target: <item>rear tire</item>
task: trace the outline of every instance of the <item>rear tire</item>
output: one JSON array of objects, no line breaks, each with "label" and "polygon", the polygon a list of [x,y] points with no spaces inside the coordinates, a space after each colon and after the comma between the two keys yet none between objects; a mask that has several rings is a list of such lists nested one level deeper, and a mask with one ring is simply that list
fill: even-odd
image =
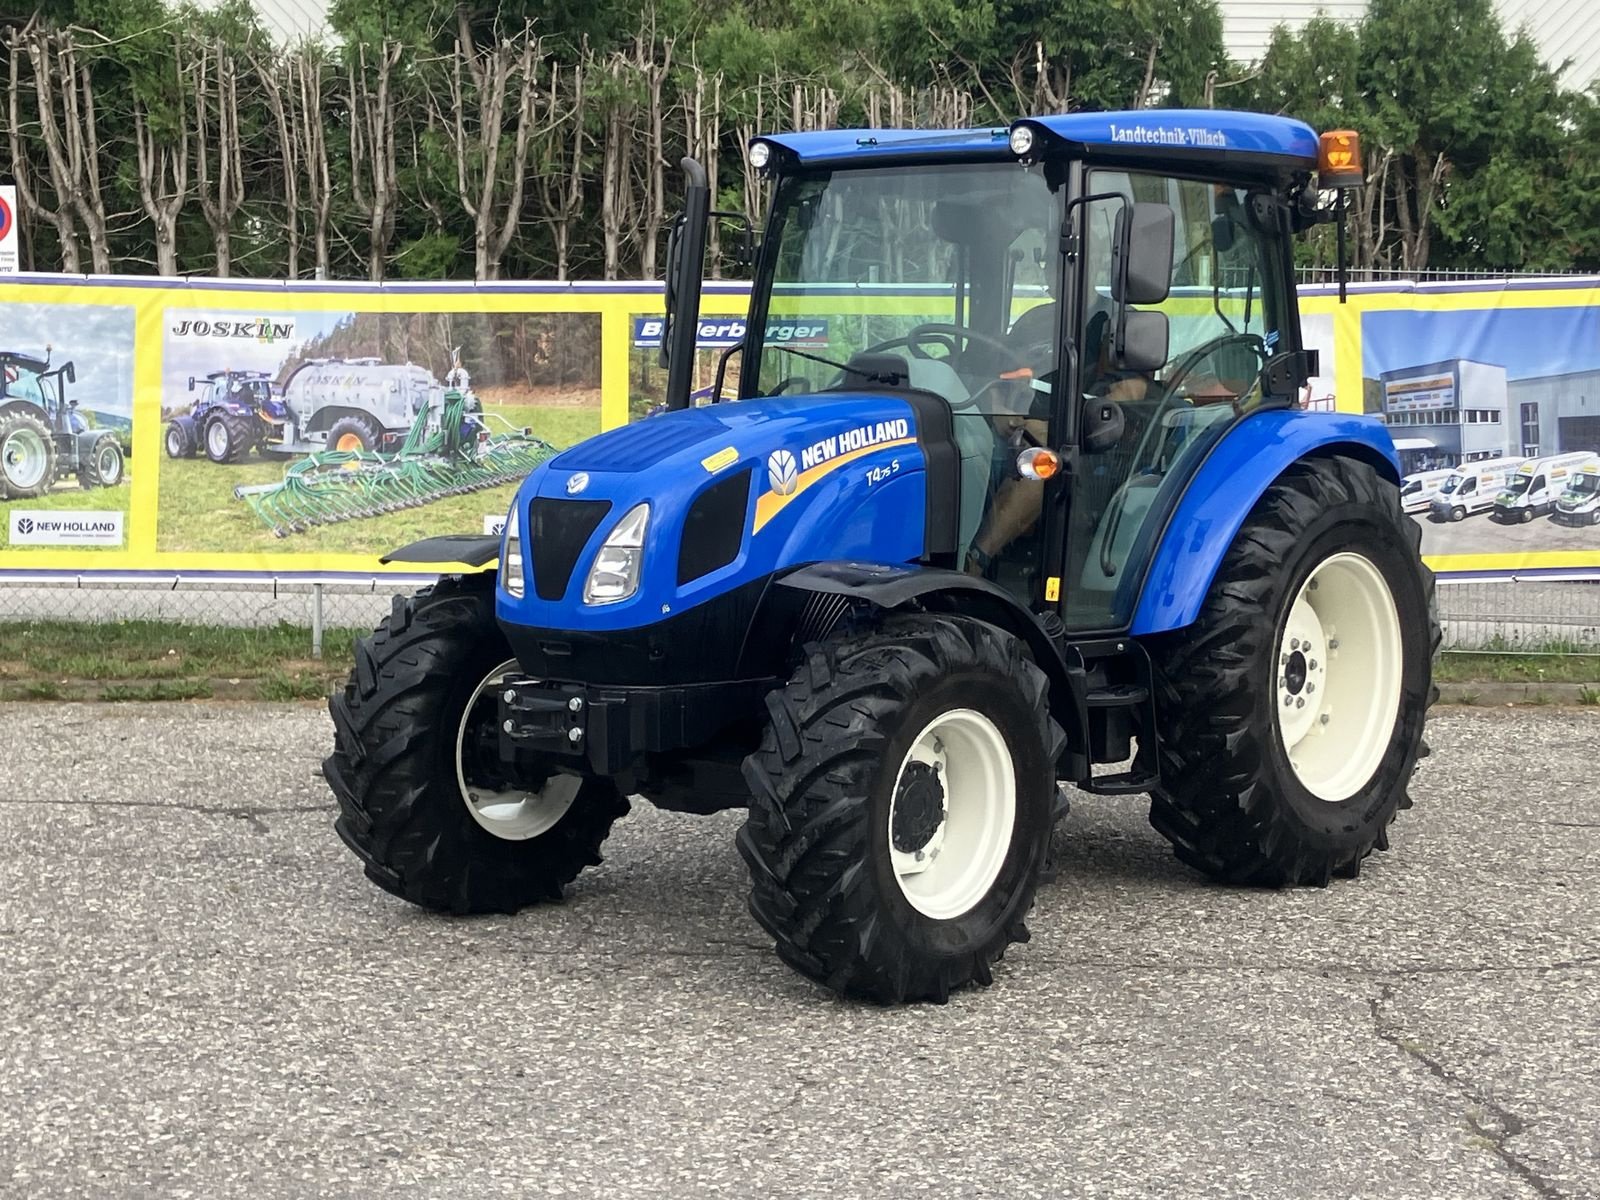
[{"label": "rear tire", "polygon": [[47,494],[55,478],[56,466],[56,450],[52,434],[43,420],[29,412],[14,410],[0,415],[0,495],[14,500],[34,498]]},{"label": "rear tire", "polygon": [[87,456],[82,459],[77,475],[81,489],[106,488],[117,486],[124,479],[124,459],[121,446],[115,435],[107,433],[94,441]]},{"label": "rear tire", "polygon": [[1387,849],[1387,828],[1400,808],[1411,807],[1407,789],[1416,761],[1426,753],[1423,737],[1427,709],[1437,696],[1431,668],[1441,637],[1435,616],[1433,576],[1419,559],[1420,530],[1400,511],[1396,491],[1365,464],[1337,457],[1291,467],[1259,500],[1225,557],[1198,618],[1190,627],[1153,642],[1164,783],[1153,795],[1150,823],[1171,842],[1180,860],[1221,881],[1274,886],[1327,883],[1333,875],[1354,876],[1372,849]]},{"label": "rear tire", "polygon": [[368,416],[358,414],[341,417],[332,423],[328,431],[326,446],[331,450],[374,452],[378,449],[382,436],[382,428]]},{"label": "rear tire", "polygon": [[1011,942],[1028,940],[1024,919],[1032,904],[1057,810],[1054,764],[1065,737],[1048,712],[1048,681],[1010,634],[964,617],[921,615],[889,618],[880,631],[813,644],[788,686],[768,696],[770,724],[743,769],[754,796],[737,844],[752,873],[751,912],[776,941],[778,956],[809,978],[838,991],[887,1003],[944,999],[966,983],[991,983],[991,967]]},{"label": "rear tire", "polygon": [[254,442],[256,434],[255,424],[251,419],[223,411],[215,411],[206,421],[201,437],[207,457],[212,461],[221,464],[237,463],[246,456]]},{"label": "rear tire", "polygon": [[358,644],[355,668],[344,690],[329,701],[337,741],[322,770],[340,804],[335,829],[378,886],[420,907],[460,914],[515,911],[537,902],[562,898],[563,890],[584,868],[600,863],[599,847],[628,804],[610,780],[551,773],[543,782],[508,780],[498,758],[494,678],[515,663],[494,619],[492,591],[448,580],[409,599],[397,597],[390,619]]}]

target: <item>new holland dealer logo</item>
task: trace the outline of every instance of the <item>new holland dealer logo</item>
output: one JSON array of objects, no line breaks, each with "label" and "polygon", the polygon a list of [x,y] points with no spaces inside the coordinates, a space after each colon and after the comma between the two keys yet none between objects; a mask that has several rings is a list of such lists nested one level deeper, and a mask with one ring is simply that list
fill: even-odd
[{"label": "new holland dealer logo", "polygon": [[10,515],[10,545],[123,545],[123,511],[35,511],[13,511]]}]

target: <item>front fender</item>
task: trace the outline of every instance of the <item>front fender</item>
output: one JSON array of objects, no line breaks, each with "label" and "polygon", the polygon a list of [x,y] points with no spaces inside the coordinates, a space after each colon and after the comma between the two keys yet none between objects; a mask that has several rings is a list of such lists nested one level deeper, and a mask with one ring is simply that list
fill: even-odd
[{"label": "front fender", "polygon": [[1388,429],[1375,419],[1351,414],[1330,414],[1280,410],[1259,413],[1239,423],[1220,440],[1192,479],[1166,527],[1147,572],[1130,632],[1136,636],[1160,633],[1184,627],[1195,620],[1223,558],[1249,513],[1271,484],[1293,464],[1307,457],[1344,455],[1364,461],[1397,486],[1400,479],[1399,464]]}]

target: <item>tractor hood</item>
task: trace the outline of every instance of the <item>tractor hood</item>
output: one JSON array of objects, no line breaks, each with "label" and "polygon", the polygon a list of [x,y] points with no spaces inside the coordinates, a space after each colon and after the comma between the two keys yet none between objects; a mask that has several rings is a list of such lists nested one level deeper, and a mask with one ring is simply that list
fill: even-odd
[{"label": "tractor hood", "polygon": [[[815,560],[860,557],[882,562],[909,562],[923,554],[926,499],[925,463],[914,405],[907,399],[879,393],[832,392],[824,395],[771,397],[661,414],[601,434],[558,455],[528,476],[514,500],[522,542],[524,595],[515,597],[499,586],[498,613],[508,623],[549,629],[610,630],[644,626],[791,566]],[[613,603],[584,603],[585,584],[606,538],[639,506],[649,506],[636,591]]]}]

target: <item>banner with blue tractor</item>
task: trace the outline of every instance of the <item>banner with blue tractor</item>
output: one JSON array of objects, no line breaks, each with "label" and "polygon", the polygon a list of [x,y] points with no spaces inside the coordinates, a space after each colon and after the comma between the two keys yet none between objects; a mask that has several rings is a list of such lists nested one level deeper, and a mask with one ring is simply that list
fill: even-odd
[{"label": "banner with blue tractor", "polygon": [[[18,275],[0,286],[0,579],[68,574],[368,577],[402,569],[379,561],[392,548],[434,533],[479,532],[503,521],[516,484],[542,461],[604,429],[647,418],[664,396],[662,288],[657,284],[359,285]],[[1302,340],[1318,361],[1298,400],[1308,410],[1381,413],[1402,461],[1406,510],[1422,529],[1424,558],[1441,574],[1600,574],[1600,279],[1352,285],[1342,306],[1332,286],[1301,289]],[[951,285],[862,283],[773,293],[764,320],[766,347],[782,347],[797,383],[849,346],[899,337],[948,308]],[[737,398],[748,317],[746,284],[707,280],[698,320],[692,396],[702,406]],[[1198,277],[1160,303],[1179,348],[1248,313],[1254,298]],[[1042,279],[1016,281],[1013,322],[1051,302]]]}]

